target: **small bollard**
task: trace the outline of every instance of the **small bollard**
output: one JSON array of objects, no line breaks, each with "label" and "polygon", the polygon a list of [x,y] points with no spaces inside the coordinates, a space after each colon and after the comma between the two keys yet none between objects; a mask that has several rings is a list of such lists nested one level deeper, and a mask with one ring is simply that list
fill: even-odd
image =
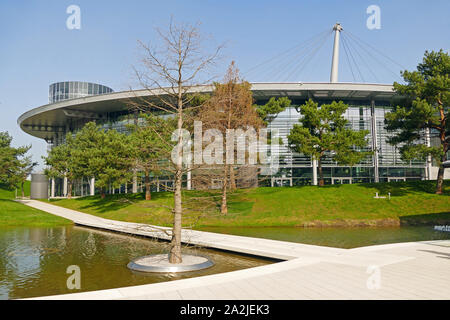
[{"label": "small bollard", "polygon": [[391,197],[389,196],[391,195],[389,191],[388,196],[389,201]]}]

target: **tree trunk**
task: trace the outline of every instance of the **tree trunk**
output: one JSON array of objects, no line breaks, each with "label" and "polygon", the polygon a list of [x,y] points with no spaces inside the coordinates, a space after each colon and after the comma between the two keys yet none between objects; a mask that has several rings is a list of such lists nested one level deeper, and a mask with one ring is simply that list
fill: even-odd
[{"label": "tree trunk", "polygon": [[224,165],[224,170],[222,190],[222,197],[221,210],[221,214],[225,215],[228,213],[227,202],[227,196],[228,178],[228,165]]},{"label": "tree trunk", "polygon": [[176,264],[182,262],[181,251],[181,232],[182,226],[181,222],[182,214],[182,208],[181,179],[182,171],[177,169],[175,176],[175,181],[174,204],[174,219],[172,231],[172,236],[170,248],[169,258],[169,262]]},{"label": "tree trunk", "polygon": [[230,167],[230,190],[232,191],[236,190],[237,186],[236,188],[236,181],[234,168],[231,164]]},{"label": "tree trunk", "polygon": [[105,199],[105,190],[103,186],[101,189],[101,198],[104,199]]},{"label": "tree trunk", "polygon": [[72,181],[68,181],[68,187],[67,198],[70,199],[72,198]]},{"label": "tree trunk", "polygon": [[442,188],[443,188],[444,175],[445,169],[443,166],[443,162],[446,160],[445,155],[441,158],[441,163],[439,167],[437,178],[436,189],[436,194],[442,194],[443,192]]},{"label": "tree trunk", "polygon": [[182,211],[182,191],[181,193],[182,185],[182,152],[183,138],[182,134],[183,118],[182,119],[183,112],[183,108],[181,76],[178,85],[178,99],[177,103],[178,111],[177,127],[179,136],[178,135],[177,156],[175,167],[175,181],[174,204],[174,219],[172,231],[172,236],[169,255],[169,262],[175,264],[182,263],[181,249]]},{"label": "tree trunk", "polygon": [[145,200],[151,200],[150,182],[150,179],[148,170],[146,170],[145,173],[145,188],[146,186]]},{"label": "tree trunk", "polygon": [[319,186],[324,186],[324,180],[322,168],[321,159],[320,157],[318,160],[318,165],[319,181]]},{"label": "tree trunk", "polygon": [[21,190],[22,198],[24,198],[25,197],[24,192],[24,183],[22,180],[21,185]]}]

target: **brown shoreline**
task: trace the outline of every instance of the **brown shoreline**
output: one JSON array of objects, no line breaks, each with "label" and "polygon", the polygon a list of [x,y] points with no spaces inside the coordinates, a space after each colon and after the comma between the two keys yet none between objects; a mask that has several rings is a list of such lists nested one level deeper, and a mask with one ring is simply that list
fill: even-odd
[{"label": "brown shoreline", "polygon": [[425,219],[409,218],[405,217],[400,219],[385,218],[387,219],[363,220],[349,220],[327,221],[322,221],[316,220],[304,223],[297,227],[303,227],[307,228],[316,227],[322,228],[327,227],[390,227],[413,226],[442,225],[449,225],[450,221],[448,218],[434,219]]}]

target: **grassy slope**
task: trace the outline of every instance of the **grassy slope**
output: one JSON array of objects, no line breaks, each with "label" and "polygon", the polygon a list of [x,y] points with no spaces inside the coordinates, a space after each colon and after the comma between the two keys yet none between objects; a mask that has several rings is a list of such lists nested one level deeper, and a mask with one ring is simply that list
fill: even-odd
[{"label": "grassy slope", "polygon": [[[13,200],[15,196],[15,191],[7,190],[1,187],[0,188],[0,227],[5,226],[42,226],[49,227],[59,225],[71,224],[72,222],[68,220],[49,214],[14,201]],[[27,182],[25,186],[25,195],[29,195],[30,182]]]},{"label": "grassy slope", "polygon": [[[437,195],[433,193],[435,181],[418,181],[374,184],[361,184],[319,187],[311,186],[284,188],[263,188],[239,190],[229,196],[229,215],[221,216],[218,210],[220,198],[217,192],[186,191],[184,195],[185,206],[195,210],[185,210],[184,225],[207,226],[311,226],[340,225],[389,225],[435,223],[450,223],[450,181],[445,181],[445,195]],[[172,193],[154,193],[151,201],[145,201],[142,194],[130,195],[113,195],[101,200],[99,196],[68,200],[51,200],[54,204],[111,219],[163,225],[170,225],[171,217],[169,207],[172,202]],[[375,191],[384,196],[391,191],[391,199],[374,199]]]}]

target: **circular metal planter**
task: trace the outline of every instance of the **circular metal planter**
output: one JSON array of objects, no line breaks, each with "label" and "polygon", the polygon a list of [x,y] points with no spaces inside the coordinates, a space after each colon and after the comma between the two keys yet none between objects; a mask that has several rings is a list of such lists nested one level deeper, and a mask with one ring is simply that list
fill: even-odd
[{"label": "circular metal planter", "polygon": [[132,270],[137,271],[143,272],[164,273],[173,273],[195,271],[208,268],[214,265],[214,262],[208,258],[204,256],[196,255],[183,255],[183,262],[179,264],[170,264],[168,261],[168,254],[158,254],[156,255],[150,255],[137,258],[128,263],[127,267]]}]

